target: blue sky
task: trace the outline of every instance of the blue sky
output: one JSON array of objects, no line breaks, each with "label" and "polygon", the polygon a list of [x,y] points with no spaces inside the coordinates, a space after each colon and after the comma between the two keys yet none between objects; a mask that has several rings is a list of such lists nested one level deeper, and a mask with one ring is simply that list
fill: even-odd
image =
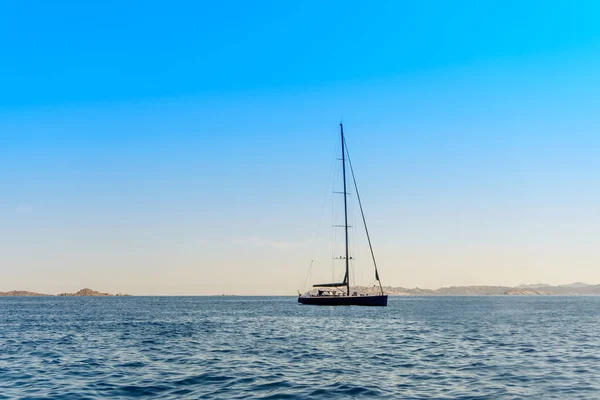
[{"label": "blue sky", "polygon": [[[466,284],[566,283],[577,280],[599,282],[599,181],[600,29],[596,2],[429,2],[425,3],[365,2],[110,2],[94,5],[77,2],[28,2],[5,1],[0,14],[0,141],[0,266],[4,277],[0,290],[23,289],[54,292],[87,286],[107,290],[154,294],[295,293],[314,254],[328,254],[330,230],[315,240],[325,194],[332,189],[328,176],[336,145],[339,120],[343,119],[385,284],[427,287]],[[329,260],[320,270],[330,274]]]}]

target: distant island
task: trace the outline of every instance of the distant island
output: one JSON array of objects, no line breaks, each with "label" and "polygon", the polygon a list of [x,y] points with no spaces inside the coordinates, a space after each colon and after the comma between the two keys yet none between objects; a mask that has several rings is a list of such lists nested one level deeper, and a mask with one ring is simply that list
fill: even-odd
[{"label": "distant island", "polygon": [[60,296],[67,297],[65,296],[74,297],[92,297],[125,296],[132,296],[129,294],[124,294],[120,293],[116,294],[104,293],[93,290],[88,288],[84,288],[74,293],[62,293],[55,295],[45,294],[27,291],[23,291],[17,290],[6,292],[0,292],[0,296],[28,296],[32,297],[39,296]]},{"label": "distant island", "polygon": [[[500,286],[454,286],[435,289],[408,288],[385,286],[383,287],[385,294],[396,296],[471,296],[494,295],[568,295],[600,295],[600,285],[588,284],[577,282],[576,283],[554,286],[542,283],[526,285],[520,285],[516,287]],[[351,289],[360,293],[365,293],[374,294],[379,292],[379,287],[368,287],[358,286]]]},{"label": "distant island", "polygon": [[90,297],[111,296],[130,296],[129,294],[125,294],[119,293],[115,294],[105,293],[99,292],[88,288],[84,288],[75,293],[62,293],[57,296],[71,296]]}]

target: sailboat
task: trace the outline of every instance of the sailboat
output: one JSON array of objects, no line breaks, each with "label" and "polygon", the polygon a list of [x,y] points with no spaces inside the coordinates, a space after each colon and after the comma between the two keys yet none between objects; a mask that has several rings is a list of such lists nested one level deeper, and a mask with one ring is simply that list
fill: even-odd
[{"label": "sailboat", "polygon": [[[317,284],[313,285],[313,288],[318,288],[317,293],[313,295],[309,292],[303,295],[299,294],[298,298],[298,302],[302,304],[328,306],[387,306],[388,296],[384,294],[367,226],[351,162],[348,156],[348,151],[344,137],[343,124],[340,124],[343,186],[344,206],[344,223],[343,227],[345,231],[345,256],[339,257],[345,261],[345,274],[342,282]],[[348,159],[353,182],[372,258],[375,275],[375,279],[379,284],[380,294],[375,295],[361,294],[355,292],[351,294],[350,285],[350,281],[349,264],[351,257],[349,257],[348,206],[347,196],[346,163],[347,158]]]}]

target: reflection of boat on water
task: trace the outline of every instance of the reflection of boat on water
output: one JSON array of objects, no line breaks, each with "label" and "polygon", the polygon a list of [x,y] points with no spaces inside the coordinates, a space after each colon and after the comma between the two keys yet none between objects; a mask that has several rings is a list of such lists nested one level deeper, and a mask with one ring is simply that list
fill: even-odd
[{"label": "reflection of boat on water", "polygon": [[387,302],[388,296],[384,294],[378,272],[369,234],[367,227],[361,202],[351,161],[348,159],[357,198],[360,208],[362,219],[367,237],[375,271],[375,279],[379,284],[380,294],[374,295],[360,294],[356,292],[350,293],[350,285],[349,262],[352,257],[349,257],[348,218],[346,170],[347,148],[344,136],[343,125],[340,123],[341,142],[343,187],[344,205],[344,223],[343,227],[345,231],[345,256],[339,258],[345,260],[345,273],[343,282],[333,283],[316,284],[312,287],[319,288],[316,294],[307,293],[298,297],[298,302],[302,304],[317,305],[340,306],[347,306],[351,305],[362,306],[387,306]]}]

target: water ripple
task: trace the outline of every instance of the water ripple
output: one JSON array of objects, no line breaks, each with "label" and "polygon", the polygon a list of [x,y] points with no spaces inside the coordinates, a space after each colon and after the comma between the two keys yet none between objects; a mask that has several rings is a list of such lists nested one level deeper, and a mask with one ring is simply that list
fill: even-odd
[{"label": "water ripple", "polygon": [[600,297],[474,297],[392,298],[388,308],[336,308],[301,306],[292,298],[210,298],[190,297],[170,298],[132,297],[128,298],[0,298],[0,398],[111,398],[318,399],[349,399],[370,398],[393,399],[488,399],[492,398],[523,399],[590,399],[600,397]]}]

